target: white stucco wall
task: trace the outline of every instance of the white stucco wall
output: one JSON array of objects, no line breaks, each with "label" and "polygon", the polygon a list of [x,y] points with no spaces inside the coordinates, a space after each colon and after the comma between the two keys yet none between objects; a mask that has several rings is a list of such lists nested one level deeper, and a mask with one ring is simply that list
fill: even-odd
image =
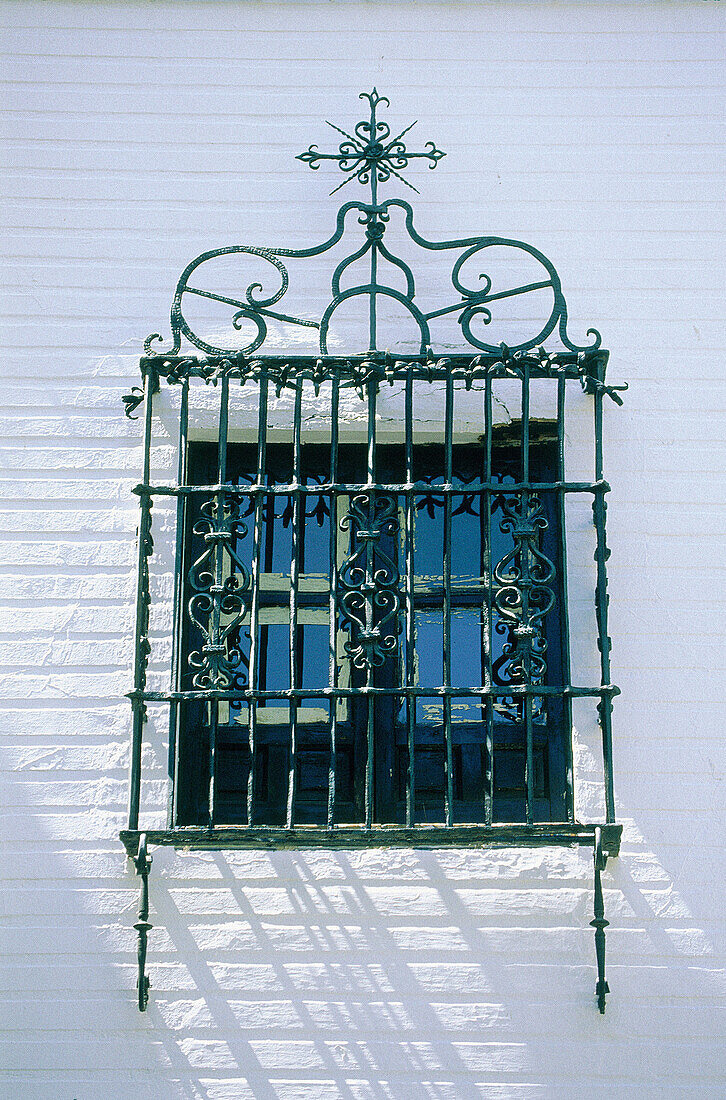
[{"label": "white stucco wall", "polygon": [[[4,888],[0,1093],[22,1100],[166,1098],[317,1100],[720,1096],[724,1087],[723,782],[724,617],[723,6],[714,2],[444,3],[57,3],[3,3],[4,201],[2,476],[0,794]],[[150,1011],[140,1016],[134,997],[136,885],[116,836],[125,819],[134,580],[140,430],[123,418],[119,397],[134,382],[144,336],[167,329],[172,288],[186,263],[205,248],[242,242],[300,247],[328,235],[336,207],[330,174],[309,172],[293,156],[327,135],[322,120],[356,121],[358,93],[374,85],[391,99],[391,113],[449,154],[435,173],[418,172],[417,226],[431,238],[490,232],[530,241],[553,259],[562,277],[575,338],[594,323],[611,352],[610,378],[631,383],[623,409],[606,409],[611,625],[616,702],[614,760],[623,850],[605,872],[610,999],[604,1018],[595,1008],[590,851],[198,853],[153,852]]]}]

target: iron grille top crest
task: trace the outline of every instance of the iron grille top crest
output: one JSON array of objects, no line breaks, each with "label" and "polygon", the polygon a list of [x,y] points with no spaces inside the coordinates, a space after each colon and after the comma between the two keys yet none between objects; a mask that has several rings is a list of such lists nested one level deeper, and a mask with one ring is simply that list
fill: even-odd
[{"label": "iron grille top crest", "polygon": [[[260,349],[268,337],[268,323],[318,330],[319,354],[327,355],[338,349],[329,346],[330,320],[344,302],[364,305],[368,335],[368,351],[378,351],[379,302],[402,307],[415,327],[418,354],[452,348],[451,342],[432,340],[432,321],[455,317],[464,344],[481,352],[497,353],[503,342],[487,342],[480,328],[493,322],[493,303],[547,290],[547,310],[536,297],[529,334],[507,341],[510,352],[526,351],[541,345],[555,330],[565,349],[575,352],[597,350],[602,342],[598,331],[590,327],[590,345],[575,344],[567,333],[567,307],[556,268],[542,252],[526,242],[495,236],[479,236],[435,241],[424,238],[414,227],[412,206],[401,198],[378,200],[378,186],[395,178],[416,192],[402,174],[414,160],[422,160],[433,170],[445,155],[431,140],[418,152],[409,151],[403,140],[415,122],[391,136],[391,128],[377,117],[378,108],[390,102],[375,90],[360,95],[370,106],[369,117],[357,123],[351,133],[328,122],[344,139],[336,152],[321,152],[315,143],[296,157],[316,171],[323,162],[333,162],[346,177],[331,194],[355,180],[370,187],[370,201],[351,200],[339,208],[334,233],[321,244],[301,249],[233,245],[203,252],[186,267],[178,281],[171,309],[172,346],[164,349],[162,336],[156,332],[145,340],[146,355],[178,355],[184,338],[207,355],[249,355]],[[311,259],[332,250],[346,235],[349,225],[363,235],[332,272],[330,298],[319,317],[297,316],[277,308],[290,286],[289,261]],[[386,236],[393,213],[403,214],[403,229],[407,243],[425,251],[451,253],[454,261],[446,276],[453,288],[448,301],[429,310],[416,302],[416,281],[409,261],[395,251]],[[241,293],[221,294],[215,288],[215,261],[238,255],[257,258],[274,269],[275,287],[268,291],[260,281],[240,279]],[[495,276],[481,270],[479,263],[487,249],[505,249],[513,261],[533,263],[539,277],[524,282],[506,277],[495,286]],[[187,315],[200,298],[232,309],[230,337],[196,331]],[[356,274],[362,262],[365,275]]]}]

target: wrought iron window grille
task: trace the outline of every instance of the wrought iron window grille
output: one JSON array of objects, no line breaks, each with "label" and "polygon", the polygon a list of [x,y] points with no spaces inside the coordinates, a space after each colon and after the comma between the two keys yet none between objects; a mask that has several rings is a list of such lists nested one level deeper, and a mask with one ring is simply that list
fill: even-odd
[{"label": "wrought iron window grille", "polygon": [[[587,346],[570,340],[565,298],[554,265],[532,245],[495,236],[432,241],[417,233],[408,201],[378,198],[378,186],[395,180],[418,159],[434,170],[444,155],[431,141],[415,153],[377,115],[388,99],[365,92],[369,115],[350,133],[330,124],[343,138],[335,152],[321,152],[315,144],[297,158],[315,170],[330,161],[345,175],[335,191],[355,181],[370,188],[368,201],[353,199],[339,208],[335,232],[321,245],[298,250],[237,245],[202,253],[181,273],[171,307],[172,346],[163,351],[159,333],[148,337],[141,363],[142,384],[123,397],[127,417],[144,405],[144,466],[137,492],[140,503],[136,634],[128,828],[120,836],[143,882],[138,919],[139,1009],[147,1007],[148,880],[151,844],[205,847],[392,846],[589,844],[594,850],[598,1006],[605,1008],[603,868],[620,847],[612,778],[610,643],[607,624],[606,483],[603,470],[603,404],[624,388],[604,382],[608,356],[595,329]],[[567,507],[583,499],[592,505],[600,682],[591,686],[572,683],[567,590]],[[152,508],[174,506],[176,564],[169,688],[150,683],[153,534]],[[604,820],[592,825],[575,820],[572,744],[572,701],[595,700],[601,732]],[[166,828],[142,824],[142,743],[150,705],[169,709],[171,795]],[[298,317],[277,307],[290,286],[289,265],[323,255],[342,242],[352,224],[363,236],[332,271],[332,296],[318,317]],[[412,264],[390,247],[385,232],[400,211],[410,246],[450,258],[451,300],[426,311],[418,305]],[[569,481],[565,464],[565,397],[573,384],[593,397],[594,477]],[[155,403],[177,395],[178,467],[176,485],[152,481]],[[551,295],[547,313],[508,345],[488,343],[480,333],[504,299],[539,300]],[[204,288],[217,260],[241,257],[270,266],[278,282],[273,292],[254,280],[240,296]],[[541,277],[507,286],[480,272],[475,288],[468,273],[489,255],[490,248],[538,265]],[[367,349],[353,354],[334,354],[332,329],[345,303],[364,307]],[[261,355],[271,324],[286,331],[317,330],[317,350],[309,355]],[[381,325],[391,304],[403,310],[416,332],[415,347],[399,354],[379,349]],[[231,338],[193,326],[189,317],[198,301],[233,311]],[[216,396],[214,446],[193,438],[194,393]],[[415,439],[414,401],[435,394],[443,405],[433,441]],[[329,411],[317,466],[303,428],[303,410],[310,398]],[[234,396],[242,392],[255,398],[253,442],[241,441]],[[457,413],[475,393],[483,405],[479,434],[463,431]],[[496,414],[497,386],[517,395],[506,442]],[[379,423],[387,392],[400,414],[394,439],[381,440]],[[554,393],[554,413],[543,423],[533,393],[543,383]],[[436,618],[438,642],[425,650],[420,637],[425,614]],[[287,636],[284,663],[269,654],[276,627]],[[437,324],[458,330],[458,347],[434,341]],[[283,402],[293,421],[281,437],[272,409]],[[432,545],[440,548],[440,567],[417,572],[416,560],[430,559]],[[340,411],[358,407],[359,439]],[[425,654],[440,652],[439,675],[432,681]],[[555,333],[562,350],[546,351],[543,342]],[[461,609],[469,633],[456,636]],[[471,545],[474,563],[457,564]],[[182,352],[183,337],[202,355]],[[242,428],[250,434],[249,401]]]}]

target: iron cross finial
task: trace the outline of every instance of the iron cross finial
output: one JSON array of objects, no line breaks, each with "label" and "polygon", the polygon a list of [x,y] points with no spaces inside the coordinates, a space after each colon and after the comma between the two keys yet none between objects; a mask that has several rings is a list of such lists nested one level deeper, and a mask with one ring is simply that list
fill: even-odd
[{"label": "iron cross finial", "polygon": [[335,161],[348,178],[332,190],[331,195],[356,178],[364,185],[370,184],[372,205],[377,204],[377,183],[389,180],[391,176],[395,176],[411,189],[419,193],[400,173],[412,159],[423,159],[429,161],[429,166],[432,170],[446,154],[437,148],[433,142],[427,142],[422,152],[409,152],[402,139],[417,122],[412,123],[392,139],[390,128],[385,122],[378,121],[376,115],[377,108],[380,104],[391,105],[387,97],[380,96],[374,86],[372,93],[362,93],[358,98],[368,100],[370,107],[370,119],[357,122],[353,135],[326,120],[326,124],[347,139],[341,143],[336,153],[321,153],[316,144],[311,144],[308,150],[296,157],[314,170],[318,169],[321,161]]}]

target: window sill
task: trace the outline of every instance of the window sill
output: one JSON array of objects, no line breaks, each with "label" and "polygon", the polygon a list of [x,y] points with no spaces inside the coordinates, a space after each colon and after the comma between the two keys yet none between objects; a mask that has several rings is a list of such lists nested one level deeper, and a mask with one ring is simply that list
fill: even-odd
[{"label": "window sill", "polygon": [[461,847],[529,847],[582,845],[595,846],[595,827],[601,828],[603,852],[612,857],[619,854],[622,825],[602,825],[570,823],[542,823],[533,825],[517,824],[438,826],[417,826],[410,828],[393,825],[374,826],[370,830],[359,826],[340,825],[331,830],[318,826],[297,826],[292,829],[277,827],[218,826],[212,829],[199,826],[189,826],[163,830],[122,830],[119,836],[129,856],[134,857],[138,850],[140,837],[145,834],[148,845],[170,845],[178,848],[235,849],[293,849],[316,848],[343,849],[382,847],[440,848]]}]

